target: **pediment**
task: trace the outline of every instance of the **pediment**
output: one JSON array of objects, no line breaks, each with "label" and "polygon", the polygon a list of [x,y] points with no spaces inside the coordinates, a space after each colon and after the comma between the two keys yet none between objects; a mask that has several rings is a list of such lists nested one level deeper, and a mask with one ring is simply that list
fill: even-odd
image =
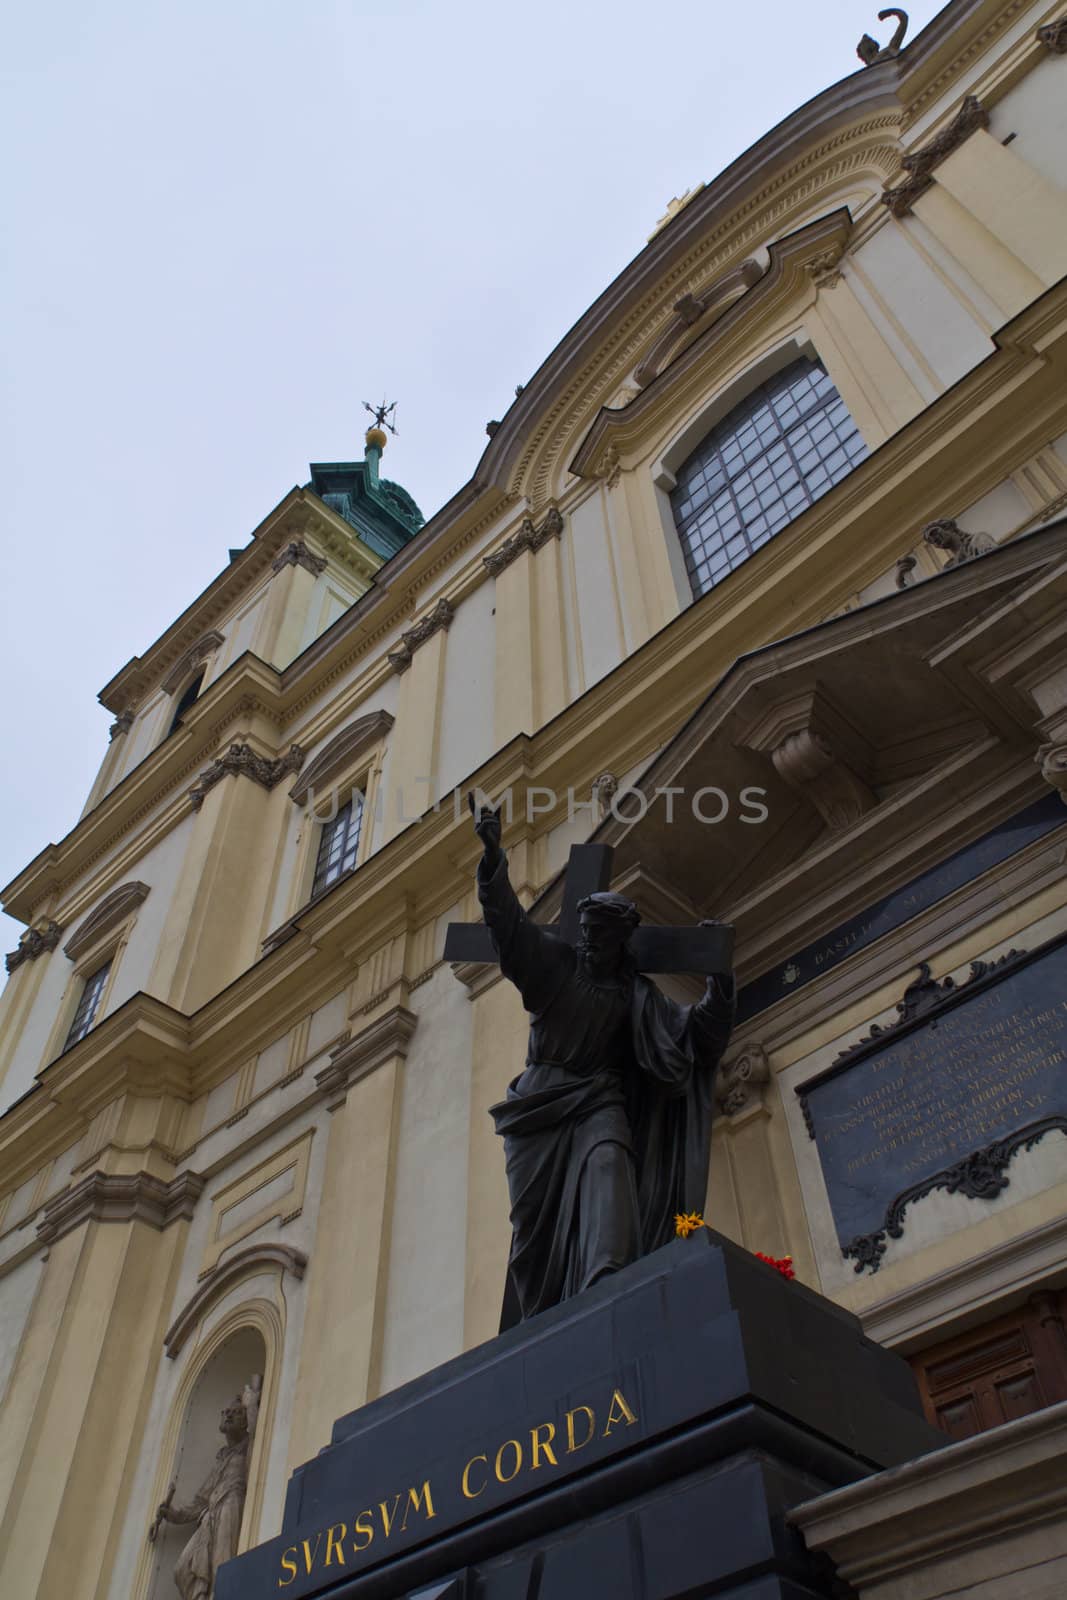
[{"label": "pediment", "polygon": [[151,887],[139,881],[131,881],[110,892],[72,935],[64,947],[64,953],[72,960],[77,960],[98,939],[120,926],[146,899]]},{"label": "pediment", "polygon": [[[749,975],[911,878],[1048,792],[1034,758],[1042,739],[1042,706],[1033,692],[1037,657],[1055,672],[1054,637],[1067,658],[1067,522],[1022,538],[961,567],[740,658],[641,778],[632,802],[616,800],[624,821],[609,816],[593,837],[615,847],[614,881],[653,881],[689,902],[697,914],[732,921],[739,929],[739,970]],[[708,818],[724,809],[716,790],[729,799],[721,822],[697,820],[692,797]],[[759,805],[767,808],[765,821],[746,821]],[[1021,648],[1024,636],[1040,642],[1033,651]],[[537,903],[549,908],[555,885]],[[743,791],[763,792],[742,804]]]},{"label": "pediment", "polygon": [[304,805],[312,791],[326,789],[349,768],[386,736],[394,722],[394,717],[383,709],[360,717],[336,735],[304,769],[289,793],[292,800],[298,805]]}]

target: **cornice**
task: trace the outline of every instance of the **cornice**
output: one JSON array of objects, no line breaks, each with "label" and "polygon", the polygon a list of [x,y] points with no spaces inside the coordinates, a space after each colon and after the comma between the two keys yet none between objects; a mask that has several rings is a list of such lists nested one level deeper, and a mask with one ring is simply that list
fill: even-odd
[{"label": "cornice", "polygon": [[239,1250],[212,1269],[180,1311],[164,1336],[164,1348],[168,1359],[176,1358],[201,1319],[206,1309],[238,1283],[257,1273],[274,1272],[283,1277],[287,1271],[298,1280],[303,1279],[308,1259],[305,1253],[291,1246],[277,1243],[263,1243]]},{"label": "cornice", "polygon": [[350,1088],[394,1057],[405,1057],[417,1023],[417,1017],[403,1005],[396,1005],[355,1035],[344,1040],[331,1051],[328,1066],[316,1073],[316,1083],[325,1096],[328,1109],[334,1110],[343,1103]]},{"label": "cornice", "polygon": [[191,1218],[205,1181],[199,1174],[187,1170],[166,1184],[145,1171],[130,1175],[110,1175],[97,1171],[47,1202],[36,1231],[41,1244],[51,1245],[86,1221],[124,1224],[141,1222],[161,1231],[178,1220]]}]

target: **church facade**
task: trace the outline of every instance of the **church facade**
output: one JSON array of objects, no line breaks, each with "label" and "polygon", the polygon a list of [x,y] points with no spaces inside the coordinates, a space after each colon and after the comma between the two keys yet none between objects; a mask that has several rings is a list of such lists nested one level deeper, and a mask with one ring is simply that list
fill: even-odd
[{"label": "church facade", "polygon": [[[24,923],[0,1007],[0,1590],[43,1600],[162,1600],[189,1530],[152,1520],[161,1501],[189,1502],[213,1469],[220,1409],[260,1377],[237,1540],[242,1551],[277,1534],[289,1473],[327,1444],[334,1420],[497,1333],[510,1235],[502,1150],[486,1111],[523,1065],[528,1023],[516,993],[487,962],[444,959],[448,925],[478,920],[468,789],[503,803],[512,883],[538,922],[558,919],[570,846],[593,839],[613,848],[611,883],[653,924],[733,923],[739,1016],[717,1084],[706,1218],[746,1249],[792,1259],[798,1278],[859,1316],[868,1335],[911,1360],[930,1418],[978,1460],[989,1429],[1025,1428],[1030,1464],[1067,1381],[1067,724],[1067,18],[1056,5],[955,0],[914,40],[826,89],[673,211],[515,397],[462,491],[429,519],[381,471],[386,434],[371,428],[362,461],[315,465],[168,630],[103,688],[112,737],[80,821],[3,890],[4,909]],[[682,972],[660,979],[674,999],[695,999],[700,985]],[[808,1531],[833,1553],[840,1531],[829,1512]]]}]

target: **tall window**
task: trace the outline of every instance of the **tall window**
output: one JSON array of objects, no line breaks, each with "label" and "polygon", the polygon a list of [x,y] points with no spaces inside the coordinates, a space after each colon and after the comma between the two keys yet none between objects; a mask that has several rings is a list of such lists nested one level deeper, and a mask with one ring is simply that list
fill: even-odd
[{"label": "tall window", "polygon": [[312,895],[317,895],[336,881],[355,869],[361,829],[364,802],[363,795],[355,790],[349,800],[339,809],[335,818],[324,825],[319,845]]},{"label": "tall window", "polygon": [[185,713],[195,702],[199,695],[207,669],[203,667],[183,691],[175,707],[173,715],[167,731],[168,738],[178,727],[181,723]]},{"label": "tall window", "polygon": [[694,596],[705,593],[847,474],[868,452],[851,416],[823,368],[806,357],[795,362],[762,385],[717,425],[680,469],[671,502]]},{"label": "tall window", "polygon": [[109,961],[89,976],[86,980],[73,1021],[64,1046],[64,1050],[69,1049],[86,1035],[93,1026],[112,963]]}]

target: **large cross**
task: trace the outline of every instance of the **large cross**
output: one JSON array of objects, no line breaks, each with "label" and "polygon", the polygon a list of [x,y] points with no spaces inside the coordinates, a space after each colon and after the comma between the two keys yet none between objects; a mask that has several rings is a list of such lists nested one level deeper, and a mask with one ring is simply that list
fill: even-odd
[{"label": "large cross", "polygon": [[[627,945],[637,970],[646,973],[688,973],[704,975],[730,972],[735,930],[726,924],[712,927],[640,925],[631,935]],[[564,882],[560,922],[551,929],[572,946],[578,942],[580,918],[577,905],[587,896],[610,888],[614,850],[611,845],[586,843],[572,845]],[[444,958],[450,962],[495,964],[498,959],[488,927],[480,923],[450,923],[446,935]]]}]

